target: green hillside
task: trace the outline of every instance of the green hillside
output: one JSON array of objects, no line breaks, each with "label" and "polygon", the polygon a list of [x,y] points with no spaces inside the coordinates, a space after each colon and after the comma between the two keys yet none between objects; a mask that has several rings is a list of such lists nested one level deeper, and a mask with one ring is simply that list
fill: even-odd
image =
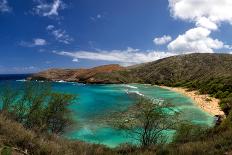
[{"label": "green hillside", "polygon": [[232,55],[226,54],[201,54],[197,53],[199,54],[194,54],[174,56],[149,63],[144,64],[134,68],[123,71],[116,72],[105,74],[99,74],[94,78],[109,79],[123,83],[141,83],[161,85],[172,86],[179,86],[186,87],[190,89],[196,89],[203,93],[211,94],[213,96],[217,98],[222,99],[222,107],[227,115],[231,106],[232,98]]}]

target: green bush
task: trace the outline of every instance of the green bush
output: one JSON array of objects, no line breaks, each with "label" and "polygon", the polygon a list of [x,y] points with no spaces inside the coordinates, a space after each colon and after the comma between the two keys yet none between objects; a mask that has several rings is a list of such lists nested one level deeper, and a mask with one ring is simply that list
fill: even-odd
[{"label": "green bush", "polygon": [[19,92],[19,90],[7,89],[7,93],[3,93],[1,96],[3,105],[4,105],[1,111],[8,114],[7,116],[11,118],[24,125],[27,129],[32,129],[38,132],[51,132],[57,134],[63,133],[66,128],[73,124],[73,121],[71,116],[71,112],[68,107],[72,102],[75,98],[75,96],[67,94],[58,93],[52,92],[50,84],[44,83],[39,83],[29,82],[24,85],[23,89],[21,89],[19,94],[15,92]]},{"label": "green bush", "polygon": [[228,115],[232,107],[232,97],[228,97],[230,98],[225,98],[220,101],[220,105],[221,109],[225,112],[226,115]]},{"label": "green bush", "polygon": [[174,138],[174,143],[184,143],[194,141],[200,138],[201,136],[207,129],[205,126],[203,126],[187,123],[183,123],[181,124],[180,124],[176,131]]},{"label": "green bush", "polygon": [[12,155],[12,149],[9,147],[4,147],[1,151],[1,155]]}]

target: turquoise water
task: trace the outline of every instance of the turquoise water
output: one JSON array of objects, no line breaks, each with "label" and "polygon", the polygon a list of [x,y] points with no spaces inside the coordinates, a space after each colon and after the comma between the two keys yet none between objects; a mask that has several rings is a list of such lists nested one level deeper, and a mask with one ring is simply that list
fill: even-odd
[{"label": "turquoise water", "polygon": [[[192,100],[178,93],[169,90],[147,85],[131,84],[133,85],[87,85],[71,83],[58,83],[60,84],[55,84],[54,89],[58,91],[70,93],[78,95],[77,103],[71,106],[71,109],[74,110],[75,116],[79,123],[78,127],[72,131],[66,133],[67,138],[77,139],[94,143],[98,143],[108,145],[106,146],[114,147],[122,143],[128,142],[131,143],[137,143],[133,140],[128,138],[123,131],[119,131],[98,122],[95,122],[95,119],[99,116],[106,114],[112,111],[119,111],[127,108],[131,104],[135,103],[135,95],[143,95],[147,97],[161,101],[163,100],[171,103],[175,105],[181,112],[181,117],[186,120],[191,121],[195,123],[208,125],[212,125],[213,120],[212,116],[204,112],[196,106]],[[168,135],[172,135],[174,131],[168,130],[170,131],[166,131]]]},{"label": "turquoise water", "polygon": [[[169,90],[147,85],[141,85],[137,84],[129,85],[87,85],[76,83],[53,83],[53,89],[56,91],[79,95],[77,99],[70,107],[73,112],[74,119],[76,119],[78,123],[72,130],[67,132],[64,136],[72,139],[76,139],[93,143],[97,143],[106,145],[110,147],[114,147],[126,142],[133,143],[137,143],[125,136],[124,132],[112,128],[99,121],[98,118],[107,114],[113,111],[117,111],[124,110],[129,106],[135,103],[136,95],[140,95],[148,97],[157,100],[162,101],[166,101],[175,105],[177,109],[181,111],[181,116],[182,118],[199,124],[212,125],[214,118],[210,115],[204,112],[196,106],[192,100],[178,93],[173,92]],[[14,85],[20,86],[24,82],[14,82]],[[173,131],[165,131],[172,136]]]}]

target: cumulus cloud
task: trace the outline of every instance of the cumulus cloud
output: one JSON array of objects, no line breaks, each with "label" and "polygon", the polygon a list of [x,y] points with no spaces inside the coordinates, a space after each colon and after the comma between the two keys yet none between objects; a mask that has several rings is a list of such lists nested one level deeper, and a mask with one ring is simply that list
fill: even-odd
[{"label": "cumulus cloud", "polygon": [[65,44],[70,44],[73,40],[74,39],[70,36],[69,35],[65,30],[60,29],[56,29],[54,25],[48,25],[46,29],[54,36],[57,41]]},{"label": "cumulus cloud", "polygon": [[10,12],[12,9],[9,7],[8,2],[7,0],[0,0],[0,12],[4,13],[5,12]]},{"label": "cumulus cloud", "polygon": [[168,49],[171,51],[182,53],[202,52],[205,53],[205,52],[212,53],[214,49],[219,49],[224,47],[224,43],[223,42],[216,39],[213,39],[209,37],[209,36],[211,32],[207,29],[201,27],[197,27],[189,30],[182,35],[180,35],[173,41],[168,45]]},{"label": "cumulus cloud", "polygon": [[32,40],[34,41],[21,41],[19,44],[20,46],[29,47],[42,46],[47,45],[47,41],[44,39],[39,38],[35,38],[35,39]]},{"label": "cumulus cloud", "polygon": [[218,27],[215,23],[211,21],[207,18],[206,17],[203,17],[199,18],[200,19],[196,22],[196,26],[205,28],[211,30],[217,30],[218,28]]},{"label": "cumulus cloud", "polygon": [[157,45],[162,45],[167,43],[171,41],[172,39],[172,37],[168,35],[165,35],[161,37],[154,38],[153,42]]},{"label": "cumulus cloud", "polygon": [[179,18],[184,20],[188,20],[197,21],[201,19],[203,17],[207,18],[208,20],[214,23],[227,22],[231,23],[232,25],[232,14],[230,13],[232,9],[232,1],[230,0],[182,0],[169,0],[169,6],[171,10],[172,15],[176,18]]},{"label": "cumulus cloud", "polygon": [[58,16],[59,14],[59,10],[61,10],[65,9],[65,5],[63,1],[61,0],[53,0],[53,2],[51,3],[49,3],[45,0],[34,0],[37,4],[37,5],[34,9],[35,13],[41,16],[49,17],[54,16]]},{"label": "cumulus cloud", "polygon": [[218,30],[221,22],[227,22],[232,24],[232,14],[230,13],[232,9],[232,0],[210,0],[210,2],[207,0],[169,0],[170,11],[173,17],[179,19],[195,23],[196,27],[189,30],[184,33],[185,34],[180,35],[168,45],[168,49],[173,51],[182,53],[187,52],[189,53],[194,52],[213,52],[217,49],[221,49],[225,48],[226,49],[230,48],[230,46],[225,44],[221,41],[217,39],[213,39],[210,35],[213,31]]},{"label": "cumulus cloud", "polygon": [[107,51],[103,50],[93,51],[80,51],[68,52],[64,51],[58,52],[53,52],[59,55],[71,57],[73,60],[77,62],[78,60],[79,59],[96,60],[112,62],[114,63],[115,62],[119,63],[122,65],[127,66],[142,63],[154,61],[162,58],[170,56],[175,55],[174,53],[164,52],[150,50],[148,51],[141,51],[138,49],[129,48],[125,50],[117,50]]}]

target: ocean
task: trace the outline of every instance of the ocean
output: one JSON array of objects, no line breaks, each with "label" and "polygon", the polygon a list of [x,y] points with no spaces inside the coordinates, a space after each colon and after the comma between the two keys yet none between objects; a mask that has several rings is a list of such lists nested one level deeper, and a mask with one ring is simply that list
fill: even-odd
[{"label": "ocean", "polygon": [[[92,85],[76,83],[66,82],[52,82],[52,90],[59,92],[73,94],[77,95],[77,98],[73,104],[69,107],[73,112],[73,116],[77,123],[77,125],[70,130],[66,132],[63,136],[70,139],[76,139],[92,143],[103,144],[110,147],[115,147],[123,143],[131,143],[135,144],[138,143],[126,136],[124,131],[119,130],[115,129],[111,126],[105,124],[104,121],[99,120],[99,118],[103,118],[107,114],[113,111],[115,112],[125,110],[129,106],[135,103],[137,98],[136,96],[142,96],[158,101],[162,102],[164,101],[175,105],[176,110],[181,111],[181,117],[186,120],[190,121],[197,124],[201,124],[209,126],[213,125],[214,117],[206,113],[196,106],[193,101],[189,98],[178,93],[165,89],[149,85],[135,84],[126,85],[122,84],[98,85]],[[17,87],[22,86],[25,81],[24,79],[29,75],[22,74],[24,75],[0,75],[0,92],[2,87],[7,81]],[[169,130],[165,133],[171,138],[175,131]]]}]

